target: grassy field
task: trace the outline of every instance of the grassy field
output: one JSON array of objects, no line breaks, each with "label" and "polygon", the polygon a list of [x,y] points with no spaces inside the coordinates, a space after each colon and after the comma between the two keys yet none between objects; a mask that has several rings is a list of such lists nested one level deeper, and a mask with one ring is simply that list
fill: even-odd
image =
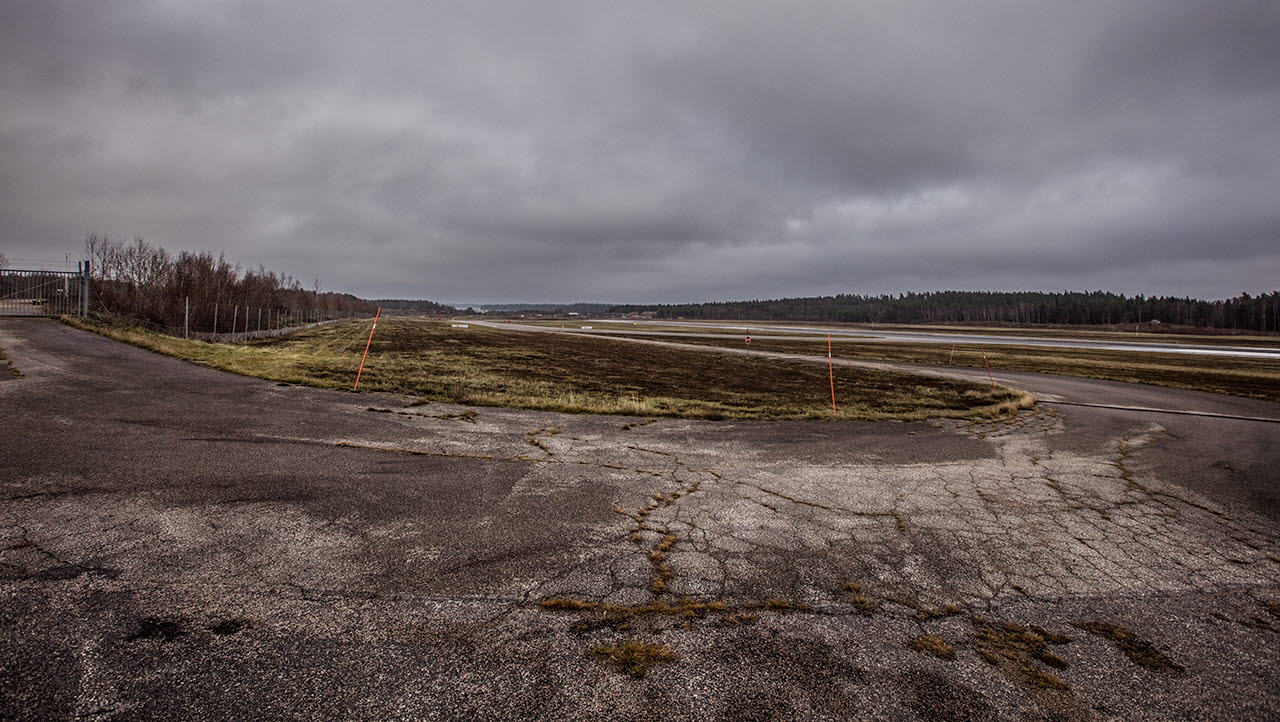
[{"label": "grassy field", "polygon": [[[648,332],[691,333],[707,332],[742,337],[748,335],[747,331],[718,328],[708,328],[702,329],[690,326],[659,324],[638,324],[624,321],[614,322],[600,322],[592,323],[561,321],[532,321],[516,320],[512,322],[527,325],[561,328],[570,331],[581,331],[582,325],[591,326],[593,330],[640,331]],[[816,331],[754,331],[748,332],[753,338],[757,336],[790,336],[805,335],[826,336]],[[856,336],[845,336],[845,338],[859,338]]]},{"label": "grassy field", "polygon": [[[984,350],[993,370],[1025,371],[1157,385],[1214,392],[1280,402],[1280,361],[1257,359],[1040,347],[987,345]],[[833,343],[833,355],[839,358],[948,366],[951,345],[842,341]],[[753,337],[752,349],[806,355],[826,355],[826,341],[782,341]],[[975,345],[957,345],[952,365],[973,368],[983,368],[982,349]],[[744,347],[739,340],[672,337],[671,342],[738,348]]]},{"label": "grassy field", "polygon": [[1272,335],[1198,334],[1184,334],[1164,332],[1131,332],[1109,331],[1090,328],[1044,328],[988,327],[960,325],[865,324],[843,323],[814,324],[808,322],[742,321],[708,322],[758,326],[785,326],[789,328],[815,328],[838,328],[846,330],[890,331],[1051,338],[1177,344],[1238,346],[1262,348],[1280,348],[1280,336]]},{"label": "grassy field", "polygon": [[[380,322],[361,382],[361,391],[384,391],[414,396],[421,400],[570,412],[719,419],[771,419],[830,418],[828,370],[819,365],[732,356],[577,335],[524,332],[481,328],[454,329],[447,322],[394,318]],[[239,344],[215,344],[179,339],[130,328],[67,319],[67,323],[136,345],[210,367],[276,381],[350,390],[369,329],[368,320],[338,323],[279,338]],[[867,372],[836,379],[841,417],[853,419],[916,419],[934,417],[991,417],[1031,405],[1034,399],[1022,392],[970,383],[887,372]]]}]

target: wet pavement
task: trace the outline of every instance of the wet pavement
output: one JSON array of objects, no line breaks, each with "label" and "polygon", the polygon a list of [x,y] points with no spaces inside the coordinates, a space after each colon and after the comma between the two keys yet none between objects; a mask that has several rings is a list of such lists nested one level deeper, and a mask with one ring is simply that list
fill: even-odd
[{"label": "wet pavement", "polygon": [[[0,320],[0,347],[22,376],[0,375],[0,716],[9,719],[334,719],[1270,719],[1280,715],[1280,570],[1280,423],[1069,405],[1093,402],[1278,419],[1277,404],[1160,388],[1022,374],[997,377],[1051,399],[1011,420],[995,422],[692,422],[461,407],[280,385],[200,368],[46,321]],[[648,666],[642,679],[607,663],[603,650],[629,642],[666,645],[677,658]]]}]

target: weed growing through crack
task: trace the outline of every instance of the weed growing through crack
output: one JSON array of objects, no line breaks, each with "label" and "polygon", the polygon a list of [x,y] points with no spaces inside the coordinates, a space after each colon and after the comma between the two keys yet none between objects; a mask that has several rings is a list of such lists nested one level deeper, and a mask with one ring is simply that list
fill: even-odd
[{"label": "weed growing through crack", "polygon": [[[648,588],[654,597],[651,602],[638,605],[622,605],[562,598],[546,598],[538,604],[545,610],[581,612],[587,617],[575,627],[579,631],[588,631],[602,627],[630,629],[631,622],[641,617],[652,616],[674,617],[683,620],[682,626],[687,629],[694,620],[715,616],[723,626],[737,626],[755,622],[756,616],[751,610],[767,609],[782,613],[808,610],[809,606],[775,598],[762,602],[751,602],[733,606],[721,601],[700,601],[687,597],[676,603],[669,602],[669,583],[674,575],[668,555],[680,539],[663,525],[653,523],[651,517],[654,512],[674,504],[680,499],[699,491],[702,481],[682,479],[679,470],[685,466],[679,459],[674,459],[677,468],[669,475],[679,486],[675,491],[651,493],[643,506],[632,508],[615,505],[613,511],[632,520],[635,524],[628,537],[631,541],[642,548],[648,546],[646,557],[652,569]],[[530,443],[537,441],[541,429],[529,434]],[[665,456],[670,453],[649,449],[640,449]],[[718,479],[716,472],[704,470]]]},{"label": "weed growing through crack", "polygon": [[939,609],[930,609],[918,608],[914,618],[918,621],[927,621],[931,619],[949,617],[959,615],[963,613],[962,608],[954,604],[949,604],[944,607]]},{"label": "weed growing through crack", "polygon": [[1019,669],[1019,673],[1030,683],[1041,688],[1061,690],[1065,690],[1069,689],[1069,685],[1062,679],[1054,675],[1048,673],[1032,665],[1025,665]]},{"label": "weed growing through crack", "polygon": [[455,419],[463,422],[474,423],[477,416],[477,412],[473,410],[468,410],[455,414],[447,414],[435,415],[434,418],[446,420],[453,420]]},{"label": "weed growing through crack", "polygon": [[667,583],[672,577],[671,569],[667,559],[667,553],[677,540],[676,536],[669,534],[664,534],[654,549],[648,556],[653,569],[653,575],[650,586],[651,591],[656,595],[660,595],[666,591]]},{"label": "weed growing through crack", "polygon": [[[393,414],[405,416],[415,416],[433,418],[445,420],[457,420],[467,422],[474,423],[478,413],[473,410],[468,410],[458,413],[453,413],[434,415],[403,411],[399,411],[390,408],[376,407],[367,407],[365,410],[369,412]],[[421,405],[415,402],[408,405],[411,407]]]},{"label": "weed growing through crack", "polygon": [[674,661],[679,658],[668,646],[649,643],[638,642],[634,640],[627,640],[619,645],[603,645],[593,648],[588,655],[620,668],[633,678],[643,678],[649,666],[654,664]]},{"label": "weed growing through crack", "polygon": [[532,430],[526,433],[526,442],[542,451],[549,457],[554,455],[554,451],[544,443],[542,439],[558,435],[562,430],[558,427],[546,427]]},{"label": "weed growing through crack", "polygon": [[869,597],[865,594],[857,583],[853,582],[849,582],[844,585],[844,588],[850,595],[849,601],[859,613],[865,616],[871,616],[876,610],[876,606]]},{"label": "weed growing through crack", "polygon": [[981,617],[976,616],[971,618],[975,626],[971,641],[979,656],[990,664],[1004,671],[1022,684],[1035,687],[1064,690],[1069,687],[1063,680],[1039,668],[1034,662],[1039,662],[1056,669],[1064,669],[1068,666],[1066,662],[1048,649],[1048,644],[1065,644],[1071,640],[1067,637],[1050,633],[1037,627],[1030,628],[1010,622],[997,625],[989,623]]},{"label": "weed growing through crack", "polygon": [[917,651],[944,659],[951,660],[955,658],[956,654],[954,648],[944,639],[940,637],[928,635],[921,635],[916,637],[912,640],[911,645]]}]

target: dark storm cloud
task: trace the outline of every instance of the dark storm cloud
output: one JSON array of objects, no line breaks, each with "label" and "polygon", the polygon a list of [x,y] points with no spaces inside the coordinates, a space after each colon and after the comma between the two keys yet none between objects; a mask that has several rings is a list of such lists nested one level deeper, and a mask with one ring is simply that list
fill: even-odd
[{"label": "dark storm cloud", "polygon": [[408,296],[456,300],[684,300],[952,288],[1092,288],[1214,296],[1273,289],[1280,274],[1280,43],[1280,7],[1271,0],[915,3],[806,0],[786,3],[412,2],[0,2],[0,247],[10,258],[62,258],[89,230],[146,239],[173,248],[224,250],[250,267],[259,263],[367,296]]}]

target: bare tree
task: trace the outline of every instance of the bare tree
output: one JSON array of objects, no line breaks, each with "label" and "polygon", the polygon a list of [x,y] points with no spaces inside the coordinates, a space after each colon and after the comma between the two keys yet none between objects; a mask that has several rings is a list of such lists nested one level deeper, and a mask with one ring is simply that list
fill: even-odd
[{"label": "bare tree", "polygon": [[131,243],[111,240],[108,236],[90,233],[85,240],[85,254],[92,261],[91,295],[95,308],[162,326],[177,327],[188,318],[188,299],[192,328],[212,328],[215,309],[242,306],[268,310],[271,315],[297,319],[308,313],[315,314],[346,315],[373,311],[376,307],[369,302],[346,294],[325,293],[318,278],[311,290],[306,289],[298,279],[263,268],[243,272],[223,256],[210,253],[181,252],[175,255],[138,237]]},{"label": "bare tree", "polygon": [[8,264],[8,260],[4,253],[0,253],[0,270],[7,268]]},{"label": "bare tree", "polygon": [[95,233],[88,233],[84,245],[85,255],[91,263],[91,270],[95,278],[101,280],[114,279],[117,271],[118,252],[117,247],[106,235],[99,235]]}]

